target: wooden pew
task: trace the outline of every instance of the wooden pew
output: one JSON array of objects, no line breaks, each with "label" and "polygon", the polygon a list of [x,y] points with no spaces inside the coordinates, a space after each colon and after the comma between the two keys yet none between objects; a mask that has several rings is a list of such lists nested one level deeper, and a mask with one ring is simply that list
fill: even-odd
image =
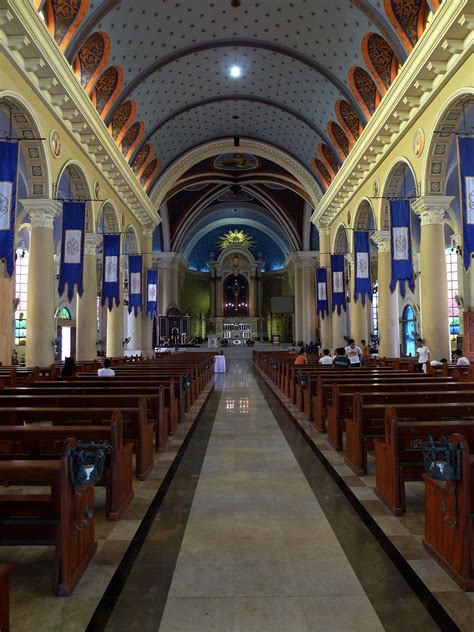
[{"label": "wooden pew", "polygon": [[[332,391],[331,404],[328,408],[327,424],[328,442],[337,450],[343,450],[343,439],[344,419],[352,415],[352,407],[354,394],[359,393],[369,394],[374,399],[372,403],[383,401],[389,402],[390,397],[394,396],[390,401],[396,404],[397,400],[397,393],[409,393],[409,402],[418,399],[422,401],[456,401],[458,392],[461,396],[463,401],[470,398],[474,401],[474,388],[467,383],[453,382],[440,382],[424,379],[416,379],[416,375],[402,383],[394,383],[388,382],[376,387],[371,383],[361,384],[332,384]],[[405,403],[403,394],[398,400]]]},{"label": "wooden pew", "polygon": [[[463,448],[461,459],[461,479],[456,484],[437,481],[423,474],[423,478],[425,482],[425,535],[423,543],[430,553],[462,589],[468,591],[474,591],[474,538],[473,527],[474,505],[474,444],[460,434],[452,434],[447,437],[450,442],[462,444]],[[454,516],[458,517],[455,526],[448,520]]]},{"label": "wooden pew", "polygon": [[6,563],[0,563],[0,632],[9,632],[10,628],[9,619],[9,580],[10,574],[14,567],[13,563],[4,562]]},{"label": "wooden pew", "polygon": [[[353,417],[345,419],[346,432],[345,462],[358,475],[365,475],[367,468],[367,452],[373,445],[374,438],[383,438],[385,430],[384,419],[387,403],[369,404],[370,394],[355,394],[353,408]],[[437,403],[426,402],[422,403],[400,404],[396,406],[397,416],[402,419],[409,419],[417,421],[474,418],[474,403]]]},{"label": "wooden pew", "polygon": [[[74,407],[54,406],[21,407],[17,406],[0,408],[0,425],[16,426],[34,422],[51,422],[57,425],[67,425],[76,426],[85,425],[110,424],[111,418],[117,406],[113,404],[109,406],[91,407],[78,406]],[[141,398],[137,407],[124,407],[120,408],[124,421],[124,440],[134,442],[136,457],[135,469],[137,477],[141,480],[145,480],[154,465],[154,423],[148,421],[145,398]]]},{"label": "wooden pew", "polygon": [[34,486],[48,486],[52,491],[48,494],[0,494],[0,546],[10,545],[17,546],[22,544],[55,546],[55,558],[53,564],[53,593],[62,596],[70,595],[96,551],[98,546],[94,540],[94,493],[92,484],[81,486],[81,493],[77,493],[71,481],[69,452],[75,445],[75,441],[71,439],[65,442],[61,458],[53,460],[16,460],[0,461],[0,480],[9,485]]},{"label": "wooden pew", "polygon": [[430,434],[436,439],[457,431],[474,443],[474,420],[462,421],[402,421],[397,418],[396,408],[388,407],[385,412],[385,435],[383,439],[375,439],[376,473],[376,494],[396,516],[406,512],[405,481],[421,481],[424,468],[422,456],[419,446],[420,442],[427,440]]},{"label": "wooden pew", "polygon": [[133,443],[123,441],[123,420],[120,411],[115,411],[109,426],[76,426],[72,428],[68,426],[0,426],[0,460],[40,458],[47,458],[51,459],[58,454],[58,446],[61,454],[63,444],[73,434],[75,440],[86,442],[108,442],[112,449],[111,453],[107,458],[102,484],[106,487],[106,515],[111,520],[118,520],[127,509],[134,496],[132,485],[133,473],[132,455]]}]

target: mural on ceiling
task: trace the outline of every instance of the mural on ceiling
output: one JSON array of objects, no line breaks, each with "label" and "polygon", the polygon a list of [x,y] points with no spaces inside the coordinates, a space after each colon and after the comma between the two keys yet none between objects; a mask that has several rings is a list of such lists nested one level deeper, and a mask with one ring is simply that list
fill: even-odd
[{"label": "mural on ceiling", "polygon": [[[122,48],[116,31],[123,16],[131,31],[141,32],[145,20],[153,18],[145,9],[134,16],[134,0],[123,0],[116,9],[112,20],[112,9],[117,3],[101,9],[102,13],[97,20],[97,2],[90,0],[34,0],[34,7],[40,12],[47,28],[55,42],[71,63],[80,81],[102,118],[106,120],[112,134],[129,161],[133,159],[135,151],[144,132],[144,123],[138,120],[133,127],[134,107],[124,99],[134,91],[122,92],[122,81],[130,86],[136,80],[137,93],[148,77],[155,72],[154,66],[132,70],[131,57]],[[310,155],[306,159],[325,189],[328,185],[327,170],[331,180],[338,168],[338,160],[331,159],[334,152],[344,161],[361,133],[365,124],[374,113],[383,95],[396,77],[398,66],[412,50],[428,25],[430,9],[437,11],[441,5],[441,0],[379,0],[369,9],[359,2],[348,3],[348,9],[357,8],[360,12],[351,23],[371,32],[355,31],[356,41],[361,42],[362,56],[355,63],[364,63],[366,67],[354,66],[342,82],[347,89],[343,99],[337,99],[334,110],[340,126],[328,120],[326,111],[322,121],[314,118],[319,130],[331,129],[328,137],[323,130],[320,140],[323,153],[330,155]],[[240,153],[221,155],[214,162],[215,168],[224,171],[246,171],[261,166],[254,156]],[[139,170],[135,161],[136,176],[146,191],[151,191],[164,164],[157,155],[156,162],[149,159]],[[299,30],[296,30],[296,42],[289,42],[289,50],[300,47]],[[303,14],[300,19],[311,28],[310,14]],[[255,37],[265,38],[259,26],[253,26]],[[152,39],[138,45],[152,48],[156,42]],[[269,23],[276,35],[280,34],[280,25]],[[243,16],[243,22],[248,19],[255,25],[259,21],[250,16]],[[110,58],[123,64],[107,67]],[[140,104],[145,110],[152,103],[150,99]],[[220,34],[221,28],[219,21],[211,20]],[[293,22],[295,11],[290,11],[288,23]],[[321,86],[326,79],[324,72],[320,76]],[[328,54],[338,55],[329,46]],[[290,55],[282,55],[282,59],[292,60]],[[130,76],[122,78],[126,67]],[[182,28],[190,32],[189,26],[183,23]],[[121,144],[132,125],[132,132]],[[147,130],[146,141],[153,135]],[[392,32],[386,28],[387,22],[392,26]],[[307,50],[308,57],[318,58]],[[268,95],[268,99],[275,99],[274,93]],[[331,71],[328,76],[331,87]],[[140,73],[145,79],[138,80]],[[210,41],[212,33],[207,33]]]},{"label": "mural on ceiling", "polygon": [[232,246],[237,245],[249,250],[255,246],[255,240],[246,233],[245,231],[237,229],[229,231],[220,238],[218,244],[219,249],[224,250]]},{"label": "mural on ceiling", "polygon": [[245,171],[258,169],[259,165],[258,159],[254,156],[250,154],[236,153],[231,154],[224,154],[217,157],[214,162],[214,166],[216,169],[228,171]]}]

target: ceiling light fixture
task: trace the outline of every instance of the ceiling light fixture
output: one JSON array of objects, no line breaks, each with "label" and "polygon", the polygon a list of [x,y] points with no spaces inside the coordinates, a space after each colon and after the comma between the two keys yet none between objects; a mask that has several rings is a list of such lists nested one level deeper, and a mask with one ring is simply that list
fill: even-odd
[{"label": "ceiling light fixture", "polygon": [[241,68],[238,66],[232,66],[230,70],[230,73],[231,77],[235,78],[239,78],[241,75]]}]

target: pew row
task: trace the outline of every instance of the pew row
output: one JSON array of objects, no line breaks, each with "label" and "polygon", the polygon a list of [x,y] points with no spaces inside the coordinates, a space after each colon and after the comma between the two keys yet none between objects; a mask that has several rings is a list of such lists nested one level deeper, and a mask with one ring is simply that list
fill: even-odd
[{"label": "pew row", "polygon": [[10,574],[14,567],[11,563],[6,562],[4,563],[0,563],[0,632],[9,632],[10,628],[9,611],[9,580]]}]

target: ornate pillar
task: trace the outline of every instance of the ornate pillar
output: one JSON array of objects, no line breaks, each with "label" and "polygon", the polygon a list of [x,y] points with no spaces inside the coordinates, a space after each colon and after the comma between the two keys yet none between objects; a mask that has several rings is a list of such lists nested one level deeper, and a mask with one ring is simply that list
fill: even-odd
[{"label": "ornate pillar", "polygon": [[130,342],[127,345],[127,354],[134,355],[141,352],[142,336],[142,321],[143,315],[139,312],[135,318],[134,310],[130,313],[128,313],[128,307],[124,307],[127,311],[127,337],[131,338]]},{"label": "ornate pillar", "polygon": [[304,252],[300,252],[299,255],[301,262],[301,281],[302,293],[301,297],[302,307],[302,332],[304,343],[314,342],[316,338],[316,322],[317,318],[316,309],[316,264],[318,256],[318,252],[309,251]]},{"label": "ornate pillar", "polygon": [[22,201],[23,207],[31,218],[29,263],[27,293],[28,302],[27,313],[27,331],[26,362],[27,366],[48,366],[54,361],[54,317],[56,282],[54,261],[53,224],[55,218],[61,213],[62,206],[59,202],[49,199],[30,199]]},{"label": "ornate pillar", "polygon": [[360,346],[362,339],[368,341],[368,327],[367,306],[371,304],[367,297],[365,300],[365,306],[362,305],[362,301],[359,294],[357,302],[354,299],[355,279],[355,264],[353,252],[350,254],[345,257],[349,260],[351,273],[350,276],[350,304],[349,308],[350,316],[350,335],[356,342],[356,344]]},{"label": "ornate pillar", "polygon": [[[144,302],[143,307],[142,322],[141,326],[142,330],[141,334],[142,336],[140,349],[144,356],[144,357],[151,356],[153,352],[153,319],[145,316],[146,312],[147,293],[146,284],[146,271],[143,276],[144,289],[143,292],[143,298]],[[153,228],[145,228],[142,233],[142,242],[143,264],[144,270],[152,268],[153,264],[153,257],[152,253],[153,243]]]},{"label": "ornate pillar", "polygon": [[4,365],[10,365],[12,356],[13,344],[13,308],[14,286],[14,274],[11,278],[8,275],[5,262],[0,262],[0,354],[0,362]]},{"label": "ornate pillar", "polygon": [[378,248],[378,318],[379,336],[380,340],[379,349],[380,356],[385,357],[400,357],[400,335],[398,305],[398,288],[392,293],[390,290],[391,274],[390,232],[387,230],[375,232],[371,237]]},{"label": "ornate pillar", "polygon": [[124,335],[124,319],[123,292],[122,281],[123,277],[122,270],[122,260],[118,268],[118,274],[119,294],[121,302],[118,306],[114,300],[112,309],[110,311],[107,306],[107,326],[106,349],[106,355],[109,357],[120,357],[124,355],[124,349],[123,345]]},{"label": "ornate pillar", "polygon": [[295,258],[293,262],[294,270],[294,291],[295,303],[294,307],[295,313],[295,333],[296,343],[303,341],[304,343],[303,320],[303,307],[302,296],[303,290],[302,271],[301,262]]},{"label": "ornate pillar", "polygon": [[[319,236],[320,260],[320,267],[326,268],[327,272],[327,280],[328,284],[327,289],[329,299],[331,286],[330,269],[330,232],[328,227],[324,226],[318,226]],[[320,333],[322,349],[327,348],[331,348],[331,321],[332,311],[328,316],[325,315],[324,319],[320,317],[319,319],[320,327]]]},{"label": "ornate pillar", "polygon": [[446,196],[425,196],[412,203],[412,209],[420,216],[421,222],[420,264],[421,327],[422,335],[431,351],[431,358],[439,360],[440,357],[450,357],[447,275],[446,268],[444,227],[443,218],[453,198]]},{"label": "ornate pillar", "polygon": [[97,342],[97,272],[96,249],[101,240],[101,236],[91,233],[85,235],[84,252],[83,284],[84,290],[82,297],[77,294],[76,339],[76,359],[80,361],[84,360],[89,361],[95,359],[97,355],[96,340]]}]

